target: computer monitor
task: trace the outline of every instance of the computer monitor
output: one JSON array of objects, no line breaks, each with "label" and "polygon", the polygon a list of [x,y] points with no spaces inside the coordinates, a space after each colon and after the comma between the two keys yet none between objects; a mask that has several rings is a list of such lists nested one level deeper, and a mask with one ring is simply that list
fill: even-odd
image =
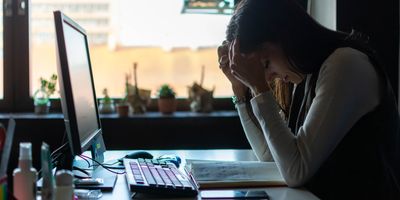
[{"label": "computer monitor", "polygon": [[64,119],[69,145],[72,155],[71,163],[67,163],[72,169],[72,161],[75,156],[80,155],[85,151],[90,149],[92,153],[92,158],[99,162],[103,162],[104,158],[103,154],[106,150],[102,135],[102,130],[97,107],[97,103],[91,65],[88,43],[88,39],[85,30],[75,22],[60,11],[55,11],[54,15],[56,35],[56,41],[58,54],[57,59],[57,69],[59,77],[61,100],[62,110],[64,115]]}]

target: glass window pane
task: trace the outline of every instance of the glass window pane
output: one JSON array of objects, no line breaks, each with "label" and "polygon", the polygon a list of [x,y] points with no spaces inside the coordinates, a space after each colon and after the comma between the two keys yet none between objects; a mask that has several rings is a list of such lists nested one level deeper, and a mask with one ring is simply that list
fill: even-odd
[{"label": "glass window pane", "polygon": [[214,97],[231,96],[231,86],[221,72],[218,66],[216,49],[225,37],[225,30],[231,15],[205,14],[194,14],[182,13],[184,0],[77,0],[61,1],[47,0],[32,0],[31,33],[32,44],[31,49],[31,95],[39,86],[39,77],[49,78],[52,73],[56,73],[56,57],[53,16],[52,10],[60,10],[77,22],[86,30],[89,36],[89,45],[97,95],[101,97],[103,88],[107,88],[111,97],[123,97],[125,90],[125,74],[132,74],[134,62],[138,63],[138,84],[140,88],[151,89],[153,97],[158,87],[165,83],[172,85],[176,90],[179,97],[187,97],[187,87],[195,81],[200,83],[202,65],[205,69],[205,73],[203,85],[207,90],[215,87]]}]

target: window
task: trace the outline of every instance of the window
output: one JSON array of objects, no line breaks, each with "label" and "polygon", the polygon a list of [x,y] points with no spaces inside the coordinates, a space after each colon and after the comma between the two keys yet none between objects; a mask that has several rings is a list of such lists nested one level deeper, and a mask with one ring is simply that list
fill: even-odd
[{"label": "window", "polygon": [[125,89],[125,74],[132,74],[134,62],[138,63],[138,84],[140,88],[151,89],[153,97],[161,84],[168,83],[174,87],[179,97],[187,97],[187,87],[192,85],[194,81],[200,82],[203,65],[205,73],[203,86],[208,89],[215,87],[214,97],[226,97],[231,95],[231,87],[229,82],[220,71],[218,66],[216,48],[225,39],[225,30],[231,15],[199,14],[181,13],[184,5],[184,0],[93,0],[72,0],[68,1],[40,0],[31,0],[31,42],[30,56],[31,60],[30,81],[30,95],[39,87],[39,77],[49,77],[56,72],[56,54],[54,33],[53,10],[60,10],[77,22],[87,31],[89,38],[90,52],[97,94],[100,95],[103,89],[107,88],[112,97],[123,97]]}]

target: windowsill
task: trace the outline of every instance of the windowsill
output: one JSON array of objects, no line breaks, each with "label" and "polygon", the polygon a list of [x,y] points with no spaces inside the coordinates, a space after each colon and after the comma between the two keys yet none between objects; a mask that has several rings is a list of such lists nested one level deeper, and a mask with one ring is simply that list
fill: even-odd
[{"label": "windowsill", "polygon": [[[110,114],[100,114],[100,119],[141,119],[150,118],[148,119],[157,118],[155,119],[162,118],[217,118],[223,117],[222,118],[238,117],[237,111],[216,111],[209,113],[200,113],[185,111],[179,111],[172,114],[162,114],[159,112],[147,112],[144,114],[130,114],[130,116],[125,118],[120,118],[116,113]],[[13,113],[11,114],[0,114],[0,119],[9,119],[11,116],[15,119],[63,119],[63,113],[51,113],[42,115],[38,115],[33,113]]]},{"label": "windowsill", "polygon": [[[186,111],[178,111],[171,115],[164,115],[158,112],[149,112],[139,115],[132,115],[126,118],[120,118],[115,114],[103,114],[100,116],[104,139],[107,144],[107,149],[112,149],[116,150],[121,149],[176,149],[233,148],[250,148],[246,139],[241,126],[240,120],[236,111],[217,111],[209,113],[197,113]],[[44,115],[37,115],[33,113],[17,113],[13,114],[5,113],[0,113],[0,122],[6,125],[11,115],[17,122],[16,136],[16,141],[33,141],[33,143],[39,144],[44,141],[54,147],[60,146],[61,139],[65,132],[65,125],[62,113],[52,113]],[[34,133],[35,137],[31,136]]]}]

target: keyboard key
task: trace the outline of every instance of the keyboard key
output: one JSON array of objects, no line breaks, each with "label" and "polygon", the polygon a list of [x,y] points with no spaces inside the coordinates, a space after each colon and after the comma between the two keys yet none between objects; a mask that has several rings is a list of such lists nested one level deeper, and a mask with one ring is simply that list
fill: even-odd
[{"label": "keyboard key", "polygon": [[135,175],[141,175],[140,170],[138,169],[132,169],[132,173]]},{"label": "keyboard key", "polygon": [[177,188],[183,188],[183,185],[182,184],[173,173],[170,169],[166,169],[164,170],[168,176],[175,186]]},{"label": "keyboard key", "polygon": [[156,169],[157,168],[151,167],[149,167],[150,171],[154,178],[157,184],[157,186],[165,186],[165,184],[161,177],[158,173]]},{"label": "keyboard key", "polygon": [[165,183],[166,186],[169,187],[173,187],[173,183],[172,182],[169,178],[167,174],[166,174],[162,168],[156,168],[161,177]]},{"label": "keyboard key", "polygon": [[142,167],[142,170],[147,181],[150,186],[156,186],[156,182],[153,177],[150,171],[147,166],[146,167]]},{"label": "keyboard key", "polygon": [[136,168],[134,167],[138,167],[138,164],[135,162],[130,162],[130,164],[129,162],[130,166]]},{"label": "keyboard key", "polygon": [[140,175],[134,175],[135,180],[139,180],[137,179],[142,180],[143,180],[142,176]]},{"label": "keyboard key", "polygon": [[189,181],[185,180],[180,182],[183,184],[183,185],[185,189],[192,189],[192,186]]}]

